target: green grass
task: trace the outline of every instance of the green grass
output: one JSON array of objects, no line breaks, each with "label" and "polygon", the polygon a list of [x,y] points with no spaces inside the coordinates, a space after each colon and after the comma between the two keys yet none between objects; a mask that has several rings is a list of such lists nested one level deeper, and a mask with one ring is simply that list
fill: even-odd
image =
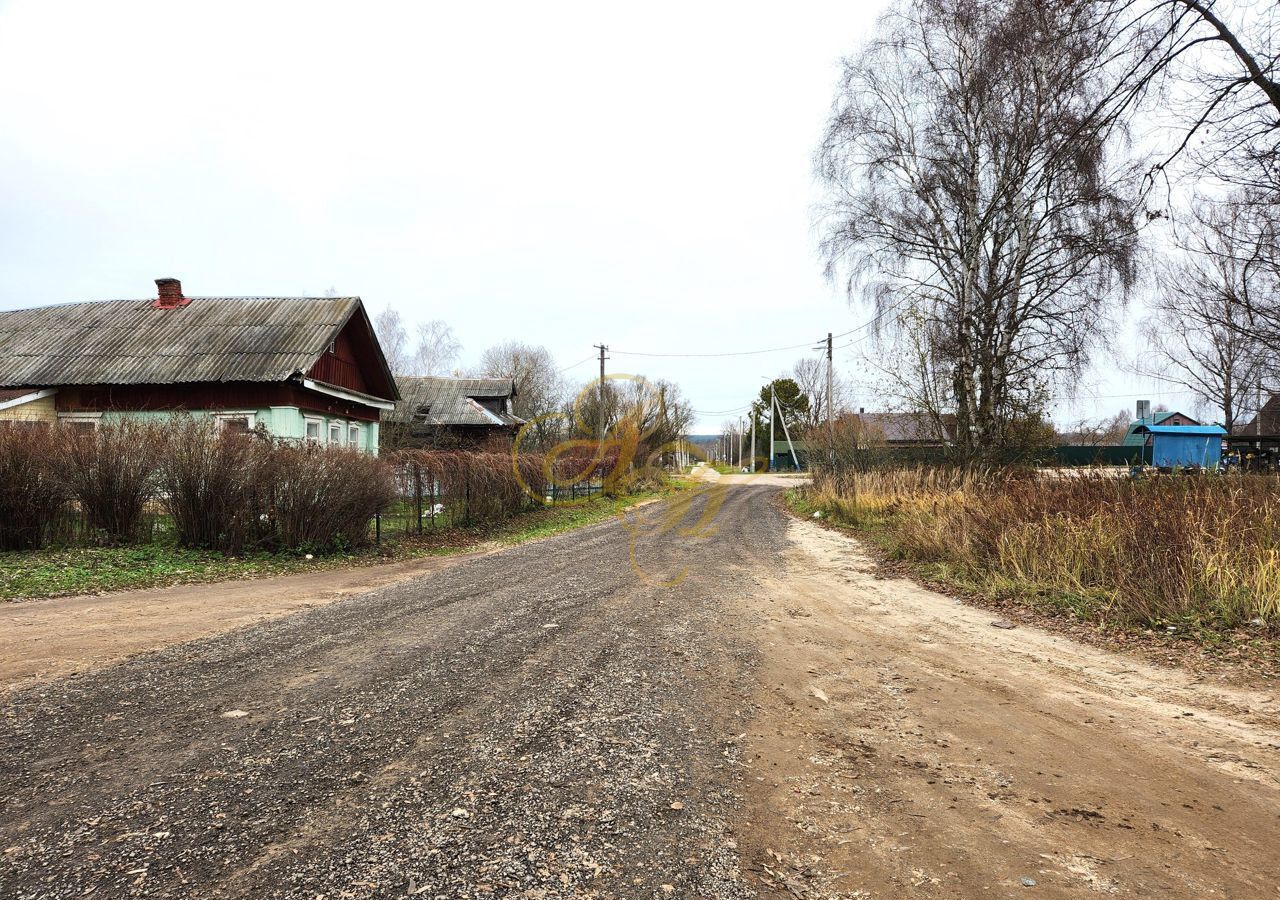
[{"label": "green grass", "polygon": [[182,548],[169,541],[127,546],[0,553],[0,600],[35,599],[310,572],[465,552],[482,544],[512,546],[603,522],[639,503],[684,489],[688,483],[677,480],[662,490],[643,492],[618,498],[600,497],[582,503],[528,511],[507,520],[468,527],[446,528],[420,536],[384,535],[384,544],[348,553],[322,555],[309,560],[298,552],[263,553],[234,557],[211,551]]}]

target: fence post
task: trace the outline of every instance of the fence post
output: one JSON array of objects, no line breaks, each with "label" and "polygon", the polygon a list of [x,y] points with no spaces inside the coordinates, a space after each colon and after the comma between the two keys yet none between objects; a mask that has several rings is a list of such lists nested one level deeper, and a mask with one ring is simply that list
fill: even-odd
[{"label": "fence post", "polygon": [[422,531],[422,475],[419,463],[415,460],[413,464],[415,495],[416,530],[420,534]]}]

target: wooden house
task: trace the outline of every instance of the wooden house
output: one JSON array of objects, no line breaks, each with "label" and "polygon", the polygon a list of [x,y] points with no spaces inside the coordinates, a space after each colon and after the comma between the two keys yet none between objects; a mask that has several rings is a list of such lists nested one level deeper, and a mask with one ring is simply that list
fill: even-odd
[{"label": "wooden house", "polygon": [[371,453],[378,452],[381,413],[392,410],[400,395],[360,298],[186,297],[177,279],[157,279],[158,298],[88,302],[0,312],[0,422],[59,422],[88,427],[120,417],[162,417],[178,412],[211,418],[221,427],[239,430],[261,429],[274,436],[356,448]]},{"label": "wooden house", "polygon": [[429,376],[398,376],[397,381],[402,397],[387,417],[384,447],[466,448],[471,447],[509,448],[525,420],[514,414],[514,403],[517,393],[514,380],[509,378],[464,378]]}]

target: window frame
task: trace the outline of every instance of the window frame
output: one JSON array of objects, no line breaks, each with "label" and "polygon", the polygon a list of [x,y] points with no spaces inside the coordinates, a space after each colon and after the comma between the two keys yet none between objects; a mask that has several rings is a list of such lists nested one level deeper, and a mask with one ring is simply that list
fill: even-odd
[{"label": "window frame", "polygon": [[257,424],[256,420],[257,416],[256,411],[250,410],[224,410],[211,413],[212,418],[219,432],[225,430],[228,422],[232,420],[244,419],[246,423],[246,433],[252,433],[256,428]]},{"label": "window frame", "polygon": [[[304,416],[304,431],[303,440],[315,444],[323,444],[325,439],[325,421],[323,417],[309,416]],[[312,438],[308,431],[312,425],[316,425],[316,437]]]},{"label": "window frame", "polygon": [[58,411],[57,416],[59,425],[81,426],[88,425],[95,431],[100,427],[103,412],[66,412]]}]

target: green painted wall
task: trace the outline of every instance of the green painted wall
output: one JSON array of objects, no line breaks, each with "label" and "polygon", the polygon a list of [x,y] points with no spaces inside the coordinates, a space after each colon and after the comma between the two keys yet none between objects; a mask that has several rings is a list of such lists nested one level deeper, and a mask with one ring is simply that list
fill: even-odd
[{"label": "green painted wall", "polygon": [[[346,446],[347,426],[352,420],[304,412],[296,407],[280,406],[266,408],[234,410],[238,412],[251,412],[254,416],[254,423],[263,427],[273,436],[285,439],[301,440],[306,437],[306,419],[319,419],[321,424],[321,442],[327,441],[330,423],[335,422],[343,425],[343,446]],[[169,411],[130,411],[113,410],[102,413],[100,421],[106,423],[127,418],[150,421],[164,422],[174,417],[176,413]],[[378,455],[380,423],[359,422],[360,432],[359,451]],[[181,414],[197,419],[207,419],[222,410],[192,410]]]}]

